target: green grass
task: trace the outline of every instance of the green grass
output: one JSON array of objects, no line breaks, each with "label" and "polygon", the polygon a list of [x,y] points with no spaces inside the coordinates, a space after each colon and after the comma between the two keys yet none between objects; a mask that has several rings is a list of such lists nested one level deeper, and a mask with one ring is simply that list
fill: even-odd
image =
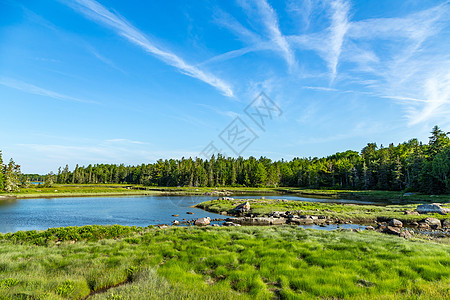
[{"label": "green grass", "polygon": [[246,199],[242,200],[234,199],[236,200],[216,200],[206,201],[198,204],[195,206],[212,212],[219,213],[225,211],[231,213],[236,205],[248,201],[251,207],[250,214],[259,215],[266,215],[274,211],[297,211],[302,214],[330,216],[330,217],[337,218],[344,220],[351,220],[357,222],[374,222],[379,217],[387,219],[395,218],[406,222],[422,220],[427,217],[432,217],[440,219],[450,218],[447,216],[438,214],[416,215],[408,215],[404,214],[404,210],[414,210],[418,204],[381,206],[371,205],[359,205],[315,202],[307,202],[290,200],[256,199],[250,200]]},{"label": "green grass", "polygon": [[114,226],[85,226],[51,229],[46,231],[0,235],[0,299],[82,299],[95,291],[94,299],[309,299],[318,297],[332,299],[447,299],[450,292],[450,246],[417,240],[409,240],[367,231],[358,233],[343,231],[332,232],[308,230],[287,226],[270,227],[206,228],[189,227],[161,229]]}]

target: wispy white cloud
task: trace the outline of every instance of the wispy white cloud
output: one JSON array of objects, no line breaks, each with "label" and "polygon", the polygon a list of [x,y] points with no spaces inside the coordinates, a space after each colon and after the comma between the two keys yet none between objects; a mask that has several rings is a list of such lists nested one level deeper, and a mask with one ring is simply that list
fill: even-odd
[{"label": "wispy white cloud", "polygon": [[149,143],[138,141],[132,140],[120,138],[116,138],[118,139],[110,139],[104,141],[106,142],[111,143],[115,143],[132,144],[145,145]]},{"label": "wispy white cloud", "polygon": [[[349,16],[350,2],[338,0],[330,2],[331,26],[324,31],[310,34],[289,36],[288,41],[299,50],[311,50],[317,53],[327,64],[332,82],[338,73],[338,66],[341,61],[353,64],[354,68],[347,67],[341,71],[341,78],[354,78],[345,82],[360,85],[363,89],[355,87],[356,90],[336,89],[336,92],[352,92],[395,101],[404,107],[410,125],[416,124],[434,119],[443,120],[443,112],[450,112],[450,101],[447,87],[449,83],[447,78],[450,67],[450,58],[448,44],[442,43],[442,36],[449,27],[450,11],[450,2],[445,2],[427,9],[398,17],[369,19],[352,22]],[[335,91],[327,87],[304,87],[302,88],[328,91]],[[329,41],[327,46],[327,36]]]},{"label": "wispy white cloud", "polygon": [[414,98],[410,97],[399,96],[393,95],[379,95],[378,97],[384,98],[386,99],[390,99],[402,101],[411,102],[419,102],[426,103],[427,101],[428,100]]},{"label": "wispy white cloud", "polygon": [[197,103],[197,105],[208,109],[218,114],[232,118],[236,118],[237,117],[241,115],[233,111],[227,110],[223,110],[218,108],[214,106],[208,105],[207,104]]},{"label": "wispy white cloud", "polygon": [[133,44],[140,47],[149,53],[157,57],[166,63],[178,69],[181,73],[200,80],[214,87],[220,91],[226,96],[233,97],[233,92],[231,86],[227,83],[213,75],[194,66],[189,64],[175,54],[169,51],[157,46],[153,43],[139,30],[132,25],[124,18],[117,13],[112,12],[95,0],[82,0],[68,1],[62,0],[68,5],[89,18],[113,29],[120,35]]},{"label": "wispy white cloud", "polygon": [[252,31],[243,25],[239,22],[231,15],[227,13],[220,9],[215,9],[214,19],[215,23],[222,27],[227,29],[237,36],[241,41],[247,44],[258,44],[262,42],[260,35]]},{"label": "wispy white cloud", "polygon": [[249,45],[242,48],[229,51],[215,56],[208,59],[199,65],[204,65],[212,63],[217,63],[240,57],[248,53],[261,51],[268,50],[275,50],[276,48],[271,41],[266,41],[257,33],[249,29],[242,24],[238,21],[231,15],[227,13],[220,9],[216,9],[214,16],[214,22],[221,27],[227,29],[246,45]]},{"label": "wispy white cloud", "polygon": [[349,3],[345,0],[336,0],[331,2],[332,13],[331,20],[331,26],[329,27],[330,35],[330,48],[328,52],[328,66],[331,72],[331,82],[335,79],[337,72],[337,67],[339,62],[339,58],[341,54],[345,35],[349,28],[348,14],[349,12]]},{"label": "wispy white cloud", "polygon": [[221,61],[235,58],[253,52],[268,50],[275,51],[281,54],[281,55],[288,65],[289,69],[292,70],[296,63],[294,52],[287,39],[282,33],[280,29],[278,17],[276,12],[266,0],[259,0],[255,2],[249,2],[244,0],[239,2],[239,4],[247,14],[254,19],[260,21],[263,26],[263,32],[259,33],[250,30],[239,22],[231,15],[218,9],[215,15],[215,22],[219,25],[229,30],[234,34],[242,41],[249,46],[244,48],[230,51],[212,58],[205,62],[206,63]]},{"label": "wispy white cloud", "polygon": [[[448,20],[450,16],[450,2],[446,2],[424,10],[400,17],[392,18],[380,18],[364,20],[352,23],[348,31],[348,38],[352,40],[354,46],[351,53],[346,58],[353,56],[351,61],[358,65],[357,71],[367,72],[375,76],[370,88],[382,98],[389,98],[397,101],[404,106],[410,126],[434,119],[436,121],[443,118],[443,112],[450,111],[449,82],[450,57],[448,45],[442,42],[442,33],[448,26]],[[377,49],[367,49],[368,42],[384,45],[383,52],[376,53]],[[362,58],[368,54],[375,59],[371,60]],[[356,55],[359,51],[360,56]]]},{"label": "wispy white cloud", "polygon": [[98,104],[98,102],[87,100],[82,99],[55,92],[50,90],[46,89],[27,83],[17,80],[9,78],[0,77],[0,85],[7,86],[7,87],[22,91],[27,93],[41,96],[48,97],[59,100],[76,102],[85,103]]},{"label": "wispy white cloud", "polygon": [[291,69],[295,64],[295,58],[294,53],[284,35],[280,32],[278,17],[274,9],[270,6],[266,0],[257,0],[256,3],[259,12],[262,18],[262,21],[265,26],[268,33],[269,38],[277,45],[288,65]]},{"label": "wispy white cloud", "polygon": [[328,87],[316,86],[304,86],[301,88],[306,89],[320,91],[335,92],[340,91],[337,89]]},{"label": "wispy white cloud", "polygon": [[235,50],[234,50],[220,54],[210,58],[207,60],[201,63],[200,65],[204,65],[212,63],[217,63],[221,62],[240,57],[248,53],[256,52],[266,50],[275,50],[272,43],[268,42],[261,42],[261,43]]},{"label": "wispy white cloud", "polygon": [[311,21],[311,16],[313,9],[313,4],[312,0],[308,0],[298,1],[292,0],[288,2],[287,3],[287,9],[289,13],[294,15],[296,17],[300,16],[300,17],[302,21],[302,30],[306,30],[309,28]]},{"label": "wispy white cloud", "polygon": [[91,54],[99,60],[105,64],[119,71],[124,74],[127,74],[124,70],[119,67],[111,60],[102,55],[93,47],[89,45],[86,47]]},{"label": "wispy white cloud", "polygon": [[411,126],[429,120],[438,116],[444,116],[448,119],[450,112],[450,72],[448,68],[446,74],[437,74],[424,82],[424,87],[426,99],[425,103],[417,108],[413,106],[409,106],[409,117]]}]

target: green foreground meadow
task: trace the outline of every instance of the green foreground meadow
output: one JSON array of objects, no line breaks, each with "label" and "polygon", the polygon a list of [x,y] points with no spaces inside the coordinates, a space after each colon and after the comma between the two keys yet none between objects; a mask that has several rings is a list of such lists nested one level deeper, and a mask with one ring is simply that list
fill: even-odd
[{"label": "green foreground meadow", "polygon": [[309,299],[313,298],[344,299],[450,299],[450,246],[417,239],[408,240],[375,232],[323,231],[307,230],[289,226],[267,227],[172,227],[164,229],[93,225],[80,227],[55,228],[44,231],[19,232],[0,235],[0,299],[117,299]]}]

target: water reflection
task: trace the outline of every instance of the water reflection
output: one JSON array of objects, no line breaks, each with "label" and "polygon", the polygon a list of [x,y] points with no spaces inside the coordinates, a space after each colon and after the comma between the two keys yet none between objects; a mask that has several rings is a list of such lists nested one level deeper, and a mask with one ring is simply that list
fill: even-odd
[{"label": "water reflection", "polygon": [[[103,225],[114,224],[133,226],[144,226],[162,224],[170,224],[173,220],[183,221],[201,217],[222,218],[223,216],[191,207],[201,202],[218,198],[213,196],[122,196],[120,197],[82,197],[60,198],[50,198],[7,200],[0,200],[0,232],[13,232],[21,230],[41,230],[53,227],[90,225],[95,224]],[[327,202],[373,204],[368,202],[360,202],[352,200],[307,198],[288,195],[265,195],[265,199],[283,199],[314,202]],[[240,195],[235,198],[261,198],[254,195]]]}]

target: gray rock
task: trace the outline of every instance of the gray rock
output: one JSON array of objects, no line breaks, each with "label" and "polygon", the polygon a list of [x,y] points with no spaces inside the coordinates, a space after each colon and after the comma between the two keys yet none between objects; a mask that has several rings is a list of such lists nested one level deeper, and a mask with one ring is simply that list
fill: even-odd
[{"label": "gray rock", "polygon": [[271,216],[275,218],[279,218],[283,217],[283,218],[287,217],[285,213],[286,212],[273,211],[275,212],[272,212]]},{"label": "gray rock", "polygon": [[234,210],[240,212],[247,212],[249,211],[251,207],[250,208],[250,204],[247,200],[247,202],[241,204],[235,207]]},{"label": "gray rock", "polygon": [[415,211],[411,211],[408,210],[404,211],[404,214],[407,215],[419,215],[419,212]]},{"label": "gray rock", "polygon": [[442,227],[445,228],[450,228],[450,219],[446,219],[441,222],[442,223]]},{"label": "gray rock", "polygon": [[284,218],[272,218],[271,221],[271,225],[281,225],[286,223],[286,219]]},{"label": "gray rock", "polygon": [[427,219],[423,220],[424,223],[429,225],[432,229],[439,229],[441,227],[441,223],[439,219],[433,218],[425,218]]},{"label": "gray rock", "polygon": [[208,217],[204,218],[200,218],[195,221],[194,225],[201,226],[206,226],[210,224],[210,218]]},{"label": "gray rock", "polygon": [[227,221],[243,225],[265,226],[272,225],[279,225],[287,223],[285,218],[261,217],[238,217],[240,218],[228,219],[227,220]]},{"label": "gray rock", "polygon": [[450,209],[445,208],[441,207],[441,205],[437,203],[432,203],[434,204],[426,204],[418,205],[416,210],[421,214],[430,213],[434,213],[445,214],[450,213]]},{"label": "gray rock", "polygon": [[423,230],[428,230],[430,229],[430,225],[429,225],[425,223],[419,223],[418,228],[418,229]]},{"label": "gray rock", "polygon": [[377,230],[378,231],[383,232],[386,228],[386,226],[384,225],[378,225]]},{"label": "gray rock", "polygon": [[307,218],[292,218],[287,221],[291,224],[304,225],[310,225],[314,223],[315,222],[311,219]]},{"label": "gray rock", "polygon": [[395,235],[399,236],[401,231],[398,227],[386,226],[388,227],[384,228],[382,232],[388,234]]},{"label": "gray rock", "polygon": [[409,231],[405,230],[406,231],[402,231],[399,236],[404,238],[408,239],[412,237],[411,233]]},{"label": "gray rock", "polygon": [[389,226],[395,227],[399,227],[399,228],[403,227],[403,223],[400,221],[396,219],[392,219],[389,223]]},{"label": "gray rock", "polygon": [[313,220],[314,224],[318,224],[317,225],[326,223],[327,220],[325,219],[319,219],[321,218]]},{"label": "gray rock", "polygon": [[236,224],[232,222],[228,222],[230,221],[226,222],[222,225],[225,226],[233,226],[237,227],[238,226],[242,226],[240,224]]},{"label": "gray rock", "polygon": [[372,230],[372,231],[376,229],[372,226],[368,226],[364,229],[368,230]]}]

